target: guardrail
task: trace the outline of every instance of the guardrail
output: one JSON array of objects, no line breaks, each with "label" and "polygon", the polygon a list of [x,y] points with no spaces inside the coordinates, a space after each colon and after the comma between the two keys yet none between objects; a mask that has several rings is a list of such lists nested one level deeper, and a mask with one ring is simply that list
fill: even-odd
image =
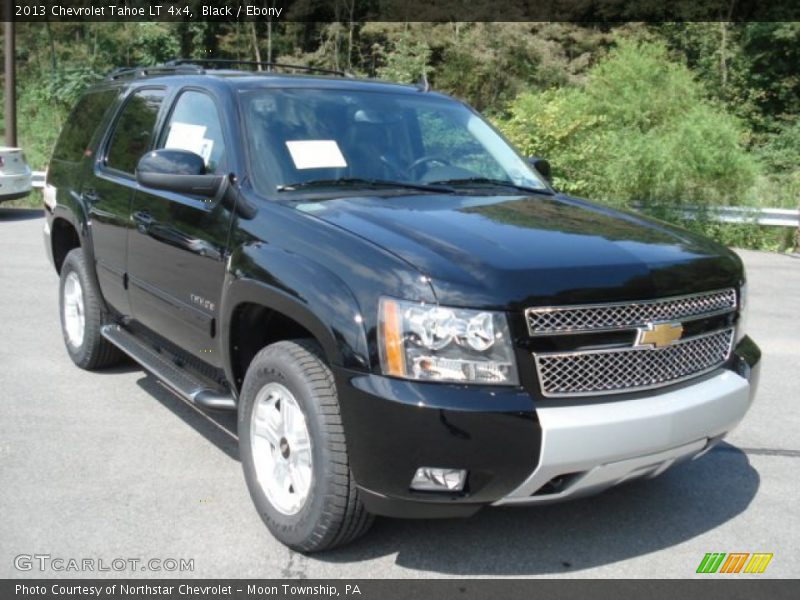
[{"label": "guardrail", "polygon": [[702,211],[706,212],[708,217],[718,222],[731,223],[754,223],[767,226],[800,227],[800,210],[794,209],[770,208],[758,208],[727,206],[721,207],[704,207],[686,206],[681,209],[685,216],[690,217]]},{"label": "guardrail", "polygon": [[[681,209],[686,217],[690,217],[698,212],[705,210],[711,218],[719,222],[734,223],[756,223],[760,225],[790,227],[800,227],[800,210],[793,209],[736,207],[732,206],[703,208],[695,206],[686,206]],[[32,187],[37,188],[44,188],[46,171],[33,171],[32,176]]]},{"label": "guardrail", "polygon": [[[748,207],[732,206],[710,206],[704,207],[700,206],[687,205],[678,208],[684,218],[691,218],[702,212],[708,218],[717,222],[729,223],[754,224],[769,226],[791,227],[800,228],[800,210],[796,209]],[[642,203],[634,203],[632,207],[637,210],[644,208]]]}]

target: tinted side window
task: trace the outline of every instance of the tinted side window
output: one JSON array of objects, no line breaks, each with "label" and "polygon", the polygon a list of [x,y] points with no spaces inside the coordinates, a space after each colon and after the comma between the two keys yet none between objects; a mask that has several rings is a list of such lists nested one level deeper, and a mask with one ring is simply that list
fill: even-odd
[{"label": "tinted side window", "polygon": [[80,99],[72,111],[63,127],[53,152],[53,159],[74,162],[79,162],[85,155],[97,129],[109,107],[118,94],[117,90],[108,90],[99,92],[87,93]]},{"label": "tinted side window", "polygon": [[133,174],[137,164],[142,155],[150,148],[159,109],[165,94],[164,90],[147,89],[137,91],[128,99],[116,124],[109,147],[106,162],[107,167]]},{"label": "tinted side window", "polygon": [[211,97],[204,93],[193,91],[186,91],[179,96],[159,147],[186,150],[196,153],[204,158],[207,170],[212,173],[224,168],[225,147],[220,120],[216,106]]}]

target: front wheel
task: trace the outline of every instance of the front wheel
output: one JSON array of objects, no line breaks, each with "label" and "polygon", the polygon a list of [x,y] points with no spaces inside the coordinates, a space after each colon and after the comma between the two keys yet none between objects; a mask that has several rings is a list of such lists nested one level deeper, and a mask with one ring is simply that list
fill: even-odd
[{"label": "front wheel", "polygon": [[90,276],[82,248],[75,248],[68,253],[63,263],[60,275],[60,312],[63,337],[69,356],[76,365],[87,370],[110,366],[117,363],[121,358],[120,351],[101,335],[101,328],[105,320],[105,316],[99,291]]},{"label": "front wheel", "polygon": [[245,478],[252,498],[260,515],[274,536],[287,546],[303,552],[321,551],[348,543],[368,531],[373,519],[360,501],[349,467],[346,442],[332,373],[322,359],[319,347],[306,339],[274,343],[261,350],[249,365],[240,397],[238,419],[240,452]]}]

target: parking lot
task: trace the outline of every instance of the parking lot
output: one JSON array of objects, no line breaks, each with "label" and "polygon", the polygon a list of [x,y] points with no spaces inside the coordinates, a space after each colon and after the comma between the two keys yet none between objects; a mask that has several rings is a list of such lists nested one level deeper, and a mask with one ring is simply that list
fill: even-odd
[{"label": "parking lot", "polygon": [[[488,509],[468,520],[428,521],[378,520],[370,534],[348,547],[309,557],[288,550],[273,539],[258,517],[246,490],[238,460],[234,416],[204,414],[171,394],[133,363],[93,374],[74,367],[64,349],[59,326],[57,276],[46,260],[41,233],[41,211],[0,208],[0,514],[0,577],[190,576],[197,577],[300,577],[317,578],[490,576],[601,577],[691,577],[706,552],[769,552],[775,555],[762,577],[796,577],[800,572],[800,476],[800,257],[741,251],[748,268],[751,304],[748,330],[765,354],[758,400],[739,428],[722,444],[700,460],[677,466],[657,479],[631,483],[592,498],[543,507]],[[21,554],[48,554],[53,557],[103,560],[107,565],[117,558],[194,559],[193,573],[129,571],[91,573],[17,570],[14,558]]]}]

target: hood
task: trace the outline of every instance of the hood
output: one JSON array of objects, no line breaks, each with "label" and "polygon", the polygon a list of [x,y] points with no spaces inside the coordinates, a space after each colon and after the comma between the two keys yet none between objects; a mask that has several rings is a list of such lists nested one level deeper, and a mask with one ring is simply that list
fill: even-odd
[{"label": "hood", "polygon": [[742,276],[741,260],[729,250],[709,240],[663,223],[566,196],[465,196],[433,195],[378,197],[354,197],[296,204],[296,208],[362,237],[403,258],[430,279],[438,302],[454,306],[515,309],[529,306],[648,299],[717,289],[737,284]]}]

